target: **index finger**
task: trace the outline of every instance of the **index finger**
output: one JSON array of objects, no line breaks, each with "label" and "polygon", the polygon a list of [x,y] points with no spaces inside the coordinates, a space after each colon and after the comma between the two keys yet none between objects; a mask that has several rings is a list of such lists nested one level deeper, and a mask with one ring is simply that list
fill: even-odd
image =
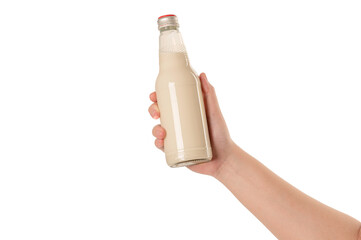
[{"label": "index finger", "polygon": [[156,92],[152,92],[149,97],[151,98],[149,99],[153,102],[157,102]]}]

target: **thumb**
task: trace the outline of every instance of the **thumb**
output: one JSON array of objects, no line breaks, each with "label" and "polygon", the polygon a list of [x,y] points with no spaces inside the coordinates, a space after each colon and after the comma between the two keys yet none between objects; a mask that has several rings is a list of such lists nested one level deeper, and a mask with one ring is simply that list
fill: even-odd
[{"label": "thumb", "polygon": [[227,129],[226,124],[221,112],[218,102],[214,87],[210,84],[207,78],[205,73],[201,73],[199,78],[201,83],[206,111],[208,122],[211,128],[213,128],[217,126],[222,128]]}]

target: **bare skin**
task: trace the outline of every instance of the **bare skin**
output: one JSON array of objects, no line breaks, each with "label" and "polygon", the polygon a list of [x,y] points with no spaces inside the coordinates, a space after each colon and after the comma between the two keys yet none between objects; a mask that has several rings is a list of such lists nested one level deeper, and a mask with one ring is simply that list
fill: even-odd
[{"label": "bare skin", "polygon": [[[187,167],[195,172],[212,176],[224,184],[244,206],[256,216],[278,239],[291,240],[361,240],[361,223],[355,219],[323,204],[303,193],[282,179],[257,160],[240,148],[232,141],[218,103],[214,87],[208,81],[206,76],[203,72],[200,77],[206,110],[208,123],[212,145],[213,155],[212,161]],[[155,144],[157,148],[164,150],[164,139],[167,131],[157,124],[153,129],[152,134],[156,137]],[[149,108],[149,112],[154,119],[158,119],[160,115],[155,91],[149,95],[153,103]]]}]

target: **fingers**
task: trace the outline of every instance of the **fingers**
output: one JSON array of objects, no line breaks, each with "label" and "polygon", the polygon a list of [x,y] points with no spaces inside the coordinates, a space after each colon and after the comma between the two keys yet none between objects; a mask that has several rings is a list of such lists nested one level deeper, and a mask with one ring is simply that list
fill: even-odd
[{"label": "fingers", "polygon": [[148,110],[150,114],[153,117],[151,118],[158,119],[160,116],[160,112],[158,107],[157,102],[156,92],[152,92],[149,97],[152,102],[154,102],[149,108]]},{"label": "fingers", "polygon": [[200,78],[202,90],[205,95],[209,93],[210,89],[211,85],[210,87],[210,83],[209,83],[205,73],[201,73],[199,77]]},{"label": "fingers", "polygon": [[[155,126],[152,131],[153,136],[156,137],[155,142],[154,142],[156,147],[163,151],[164,151],[164,140],[166,133],[165,129],[163,128],[159,125],[159,124]],[[158,107],[157,100],[156,92],[152,92],[149,97],[150,99],[153,103],[149,108],[148,110],[153,119],[158,119],[160,116],[160,112]]]},{"label": "fingers", "polygon": [[156,92],[152,92],[149,97],[152,102],[157,102]]},{"label": "fingers", "polygon": [[152,132],[153,136],[157,137],[156,138],[155,142],[155,146],[161,150],[164,151],[164,139],[166,134],[165,129],[160,126],[161,125],[157,125],[153,128]]},{"label": "fingers", "polygon": [[221,115],[221,113],[217,98],[214,87],[210,84],[207,78],[205,73],[201,73],[200,78],[201,83],[204,96],[205,100],[205,103],[207,111],[207,115],[212,115],[212,117],[220,117]]},{"label": "fingers", "polygon": [[[165,129],[163,128],[159,125],[159,124],[155,126],[152,131],[153,136],[156,137],[155,142],[154,142],[156,147],[163,151],[164,151],[164,140],[166,133]],[[149,108],[148,110],[153,119],[158,119],[160,116],[160,112],[158,107],[157,100],[156,92],[152,92],[149,97],[150,99],[153,103]]]},{"label": "fingers", "polygon": [[210,84],[207,78],[205,73],[201,73],[200,78],[204,98],[204,102],[206,110],[207,119],[211,130],[216,131],[216,129],[222,130],[219,132],[227,132],[227,128],[220,109],[214,87]]},{"label": "fingers", "polygon": [[157,119],[160,117],[160,113],[157,103],[152,103],[148,110],[148,111],[152,117],[152,118]]},{"label": "fingers", "polygon": [[161,150],[164,151],[164,140],[156,139],[155,142],[155,146]]},{"label": "fingers", "polygon": [[165,133],[166,133],[164,128],[162,128],[159,124],[155,126],[152,131],[153,136],[157,138],[158,139],[163,140],[165,137]]}]

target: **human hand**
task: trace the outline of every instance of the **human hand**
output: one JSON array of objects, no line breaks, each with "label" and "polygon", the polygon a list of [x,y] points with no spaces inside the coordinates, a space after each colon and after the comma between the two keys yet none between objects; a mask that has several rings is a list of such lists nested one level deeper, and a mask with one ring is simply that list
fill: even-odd
[{"label": "human hand", "polygon": [[[212,148],[212,153],[213,157],[211,161],[195,165],[188,166],[189,169],[195,172],[208,175],[215,176],[223,164],[228,159],[235,147],[235,145],[231,139],[224,119],[220,110],[214,87],[208,82],[206,75],[203,72],[200,76],[205,108],[206,112],[210,137]],[[164,152],[164,139],[166,135],[165,129],[158,124],[153,128],[152,133],[156,137],[155,146]],[[157,102],[156,92],[150,93],[150,98],[153,103],[148,110],[150,114],[154,119],[158,119],[160,117],[160,113]]]}]

